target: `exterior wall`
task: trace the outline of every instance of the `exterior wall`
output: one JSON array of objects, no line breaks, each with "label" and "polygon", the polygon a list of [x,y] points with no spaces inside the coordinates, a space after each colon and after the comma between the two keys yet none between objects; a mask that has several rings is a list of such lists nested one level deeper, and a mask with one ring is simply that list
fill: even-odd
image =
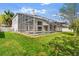
[{"label": "exterior wall", "polygon": [[18,14],[12,21],[12,30],[16,32],[17,30],[18,32]]},{"label": "exterior wall", "polygon": [[[37,18],[26,15],[22,14],[18,14],[13,20],[12,23],[12,27],[14,31],[16,31],[26,33],[47,33],[54,32],[54,28],[54,24],[51,24],[46,21],[44,21],[44,19]],[[57,32],[59,30],[60,32],[61,28],[60,27],[57,27],[55,28]],[[38,25],[38,21],[41,21],[42,23],[42,25]],[[38,31],[38,27],[42,27],[42,30],[40,31]],[[46,31],[44,26],[47,26],[47,31]]]},{"label": "exterior wall", "polygon": [[[50,28],[50,24],[42,19],[36,19],[36,32],[41,33],[46,33],[53,32],[53,28]],[[37,24],[39,20],[40,21],[42,22],[42,25],[39,25]],[[42,27],[42,31],[38,31],[38,27]],[[44,27],[45,26],[49,27],[47,28],[47,32]]]},{"label": "exterior wall", "polygon": [[24,24],[25,20],[24,22],[24,16],[20,14],[18,16],[18,31],[21,32],[25,31],[25,22]]},{"label": "exterior wall", "polygon": [[55,26],[54,30],[55,28],[55,32],[61,32],[62,30],[62,24],[60,23],[56,23]]},{"label": "exterior wall", "polygon": [[0,27],[0,31],[3,32],[13,31],[12,27]]},{"label": "exterior wall", "polygon": [[68,28],[62,28],[62,32],[73,32],[73,30],[71,30]]},{"label": "exterior wall", "polygon": [[36,31],[38,31],[38,27],[42,27],[42,25],[38,25],[38,21],[42,21],[41,22],[43,21],[37,18],[35,19],[36,21]]},{"label": "exterior wall", "polygon": [[60,26],[58,26],[55,28],[57,32],[61,32],[62,31],[62,27]]},{"label": "exterior wall", "polygon": [[47,22],[43,21],[43,25],[49,25]]},{"label": "exterior wall", "polygon": [[33,31],[33,20],[32,22],[33,18],[32,17],[24,15],[19,15],[19,16],[18,20],[19,18],[18,24],[19,22],[18,29],[19,27],[19,32],[26,32]]}]

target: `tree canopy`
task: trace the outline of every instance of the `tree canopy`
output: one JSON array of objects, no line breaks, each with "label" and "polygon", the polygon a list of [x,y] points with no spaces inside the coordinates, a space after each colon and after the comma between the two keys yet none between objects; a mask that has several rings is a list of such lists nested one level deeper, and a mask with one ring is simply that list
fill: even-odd
[{"label": "tree canopy", "polygon": [[79,35],[79,19],[75,19],[70,25],[69,27],[74,30],[75,36]]},{"label": "tree canopy", "polygon": [[74,3],[69,4],[71,3],[68,3],[64,4],[62,8],[60,10],[61,15],[66,19],[71,22],[73,20],[77,17],[78,7],[77,9],[78,4]]},{"label": "tree canopy", "polygon": [[61,15],[70,22],[70,24],[69,28],[73,29],[74,33],[74,34],[78,35],[79,31],[79,19],[77,15],[79,7],[78,8],[78,4],[74,3],[69,4],[71,3],[68,3],[64,4],[62,8],[60,10]]},{"label": "tree canopy", "polygon": [[3,20],[3,18],[1,14],[0,16],[0,26],[2,24]]},{"label": "tree canopy", "polygon": [[4,10],[3,19],[3,23],[7,25],[7,26],[11,26],[12,24],[12,18],[14,15],[14,13],[9,10],[5,11]]}]

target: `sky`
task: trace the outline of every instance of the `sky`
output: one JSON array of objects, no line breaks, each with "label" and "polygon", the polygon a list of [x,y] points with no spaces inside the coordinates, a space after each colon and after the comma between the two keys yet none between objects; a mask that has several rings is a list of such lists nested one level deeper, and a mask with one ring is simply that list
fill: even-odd
[{"label": "sky", "polygon": [[59,13],[60,8],[64,5],[61,3],[0,3],[0,13],[2,14],[4,10],[9,10],[15,13],[23,13],[32,14],[32,10],[35,10],[35,14],[38,15],[48,18],[54,20],[59,20],[59,15],[58,17]]}]

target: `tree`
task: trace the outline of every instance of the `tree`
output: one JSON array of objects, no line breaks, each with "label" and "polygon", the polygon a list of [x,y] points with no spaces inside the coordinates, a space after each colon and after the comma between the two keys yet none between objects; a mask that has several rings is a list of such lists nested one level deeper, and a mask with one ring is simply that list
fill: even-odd
[{"label": "tree", "polygon": [[8,26],[11,26],[12,24],[12,18],[14,15],[14,13],[9,10],[8,11],[4,11],[3,18],[4,19],[3,22],[5,24]]},{"label": "tree", "polygon": [[77,16],[76,17],[77,13],[78,7],[77,9],[78,4],[74,3],[69,4],[71,3],[67,3],[65,4],[64,4],[62,8],[60,10],[61,15],[71,23]]},{"label": "tree", "polygon": [[78,34],[79,28],[78,29],[79,25],[79,19],[77,19],[78,17],[77,16],[78,8],[79,10],[78,4],[74,3],[71,4],[67,3],[68,4],[64,4],[62,8],[60,10],[61,15],[65,18],[63,19],[67,19],[69,21],[70,25],[69,29],[70,28],[73,29],[73,30],[76,36]]},{"label": "tree", "polygon": [[1,30],[1,25],[3,21],[2,15],[0,15],[0,32]]},{"label": "tree", "polygon": [[3,21],[2,15],[0,15],[0,27]]},{"label": "tree", "polygon": [[75,19],[70,25],[71,26],[69,26],[71,30],[72,28],[75,34],[75,36],[78,36],[79,34],[79,19]]}]

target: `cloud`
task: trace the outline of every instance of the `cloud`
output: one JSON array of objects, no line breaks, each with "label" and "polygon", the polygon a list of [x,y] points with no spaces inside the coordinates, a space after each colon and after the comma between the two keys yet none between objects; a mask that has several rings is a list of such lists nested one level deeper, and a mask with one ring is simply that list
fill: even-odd
[{"label": "cloud", "polygon": [[32,8],[27,8],[23,7],[19,9],[12,11],[15,13],[30,13],[32,10]]},{"label": "cloud", "polygon": [[76,13],[79,15],[79,12]]},{"label": "cloud", "polygon": [[60,17],[61,15],[61,13],[56,13],[51,16],[57,17],[56,16]]},{"label": "cloud", "polygon": [[55,14],[51,15],[55,17],[55,16],[59,16]]},{"label": "cloud", "polygon": [[52,4],[50,3],[41,3],[42,6]]},{"label": "cloud", "polygon": [[30,13],[31,14],[34,9],[35,11],[35,13],[38,14],[44,14],[48,11],[45,9],[40,9],[28,8],[23,7],[19,9],[13,12],[16,13]]},{"label": "cloud", "polygon": [[47,10],[43,9],[39,10],[35,9],[35,11],[36,13],[45,14]]}]

